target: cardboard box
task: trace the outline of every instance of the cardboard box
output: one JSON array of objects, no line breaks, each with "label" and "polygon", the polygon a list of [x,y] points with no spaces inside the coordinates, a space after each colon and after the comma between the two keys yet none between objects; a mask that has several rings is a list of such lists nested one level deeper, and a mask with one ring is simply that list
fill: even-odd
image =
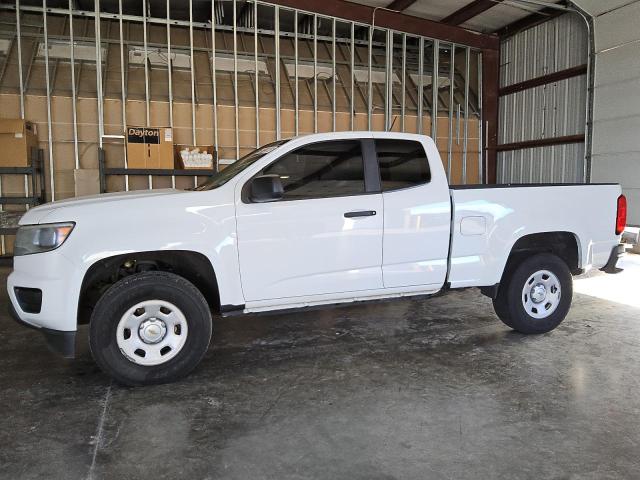
[{"label": "cardboard box", "polygon": [[190,150],[199,149],[201,153],[208,153],[212,155],[212,165],[210,168],[215,171],[216,161],[216,155],[214,146],[210,145],[202,146],[204,145],[175,145],[175,152],[176,164],[179,168],[188,170],[189,169],[202,169],[202,167],[190,167],[184,164],[180,155],[180,151],[186,148]]},{"label": "cardboard box", "polygon": [[128,126],[126,131],[127,151],[128,168],[137,169],[174,169],[173,133],[171,128],[165,127],[140,127]]},{"label": "cardboard box", "polygon": [[21,119],[0,119],[0,166],[7,167],[25,167],[31,164],[30,149],[38,147],[38,142],[35,124]]}]

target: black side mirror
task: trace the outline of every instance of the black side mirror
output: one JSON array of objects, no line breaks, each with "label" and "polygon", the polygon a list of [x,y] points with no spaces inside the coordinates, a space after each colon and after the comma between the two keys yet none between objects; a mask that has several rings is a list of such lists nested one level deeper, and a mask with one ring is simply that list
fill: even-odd
[{"label": "black side mirror", "polygon": [[263,175],[254,178],[251,182],[250,187],[250,198],[252,202],[260,203],[269,202],[280,200],[283,196],[284,191],[279,175]]}]

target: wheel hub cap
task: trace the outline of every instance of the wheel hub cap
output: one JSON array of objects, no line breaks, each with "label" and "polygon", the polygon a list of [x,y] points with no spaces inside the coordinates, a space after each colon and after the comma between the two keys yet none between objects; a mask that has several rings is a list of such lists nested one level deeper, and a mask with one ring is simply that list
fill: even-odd
[{"label": "wheel hub cap", "polygon": [[142,322],[139,327],[139,335],[142,341],[148,344],[155,344],[161,341],[165,337],[167,330],[165,322],[156,318],[151,318]]},{"label": "wheel hub cap", "polygon": [[537,284],[532,288],[530,293],[532,301],[535,303],[541,303],[546,297],[546,289],[544,285],[542,284]]},{"label": "wheel hub cap", "polygon": [[140,302],[130,307],[122,316],[116,328],[116,336],[117,344],[122,354],[129,360],[139,365],[148,366],[159,365],[169,361],[180,353],[186,342],[189,332],[187,320],[183,312],[175,305],[165,300],[153,299]]},{"label": "wheel hub cap", "polygon": [[553,314],[560,304],[561,298],[561,284],[559,278],[552,272],[548,270],[539,270],[530,275],[523,286],[522,293],[522,305],[527,314],[534,319],[543,319]]}]

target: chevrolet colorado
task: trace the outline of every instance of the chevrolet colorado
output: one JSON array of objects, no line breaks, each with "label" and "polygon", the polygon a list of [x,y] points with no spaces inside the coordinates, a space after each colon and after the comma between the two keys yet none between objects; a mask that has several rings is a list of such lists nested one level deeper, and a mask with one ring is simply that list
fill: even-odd
[{"label": "chevrolet colorado", "polygon": [[567,315],[572,299],[572,276],[595,267],[613,274],[622,251],[619,241],[625,223],[626,201],[618,185],[494,185],[450,187],[435,143],[427,136],[384,132],[345,132],[316,134],[271,143],[248,154],[190,192],[173,189],[116,193],[59,201],[30,209],[21,219],[14,250],[14,269],[7,282],[13,316],[20,322],[43,331],[51,347],[69,358],[74,355],[77,325],[89,323],[89,346],[98,366],[122,384],[138,385],[171,381],[186,375],[200,362],[211,340],[213,311],[229,315],[407,296],[430,295],[452,288],[479,287],[493,302],[496,314],[506,325],[522,333],[545,333],[557,327]]}]

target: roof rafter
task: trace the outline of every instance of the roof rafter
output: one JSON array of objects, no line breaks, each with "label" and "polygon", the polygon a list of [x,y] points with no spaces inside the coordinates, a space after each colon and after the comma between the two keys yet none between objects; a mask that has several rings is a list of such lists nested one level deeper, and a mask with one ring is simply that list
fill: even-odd
[{"label": "roof rafter", "polygon": [[442,23],[456,26],[462,24],[495,6],[501,3],[504,0],[474,0],[474,1],[464,6],[441,20]]},{"label": "roof rafter", "polygon": [[415,3],[418,0],[393,0],[386,8],[390,10],[393,10],[401,12],[403,11]]}]

